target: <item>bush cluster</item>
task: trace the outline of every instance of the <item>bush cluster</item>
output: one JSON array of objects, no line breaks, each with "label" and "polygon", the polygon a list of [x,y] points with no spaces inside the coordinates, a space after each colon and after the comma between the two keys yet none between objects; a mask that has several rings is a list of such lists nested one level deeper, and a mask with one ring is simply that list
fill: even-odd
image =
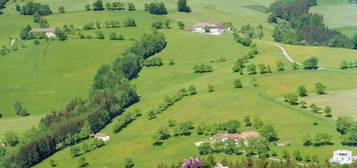
[{"label": "bush cluster", "polygon": [[213,70],[211,66],[210,65],[202,64],[198,64],[200,65],[196,65],[193,67],[194,73],[201,73],[212,72]]},{"label": "bush cluster", "polygon": [[164,3],[162,2],[153,2],[149,3],[145,3],[145,7],[144,5],[145,11],[147,11],[152,14],[159,15],[166,15],[168,13]]}]

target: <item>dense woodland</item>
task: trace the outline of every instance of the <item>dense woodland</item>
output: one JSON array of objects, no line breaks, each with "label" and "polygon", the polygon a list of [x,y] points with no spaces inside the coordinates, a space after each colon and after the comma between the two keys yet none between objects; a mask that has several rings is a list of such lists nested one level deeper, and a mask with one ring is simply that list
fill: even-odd
[{"label": "dense woodland", "polygon": [[268,19],[268,22],[273,23],[277,23],[273,33],[273,37],[275,41],[290,44],[313,45],[318,45],[334,47],[349,48],[355,48],[354,45],[357,41],[353,40],[339,32],[328,28],[324,23],[324,20],[322,15],[314,13],[315,14],[309,13],[308,14],[310,7],[318,5],[316,0],[279,0],[271,5],[270,8],[271,13]]},{"label": "dense woodland", "polygon": [[[37,129],[34,129],[26,135],[17,152],[6,154],[4,160],[0,160],[1,166],[12,168],[27,168],[41,161],[62,148],[73,145],[83,140],[88,138],[90,134],[98,131],[111,121],[111,119],[121,114],[125,108],[138,101],[139,98],[129,80],[135,78],[139,72],[141,68],[140,62],[146,58],[153,55],[166,47],[166,43],[164,35],[158,32],[150,34],[146,34],[125,52],[121,55],[110,65],[102,65],[98,70],[94,78],[94,81],[88,99],[75,98],[61,111],[54,111],[43,118],[40,123]],[[89,123],[90,131],[85,131],[85,134],[82,133],[84,128],[88,128],[88,126],[84,127],[86,121]]]}]

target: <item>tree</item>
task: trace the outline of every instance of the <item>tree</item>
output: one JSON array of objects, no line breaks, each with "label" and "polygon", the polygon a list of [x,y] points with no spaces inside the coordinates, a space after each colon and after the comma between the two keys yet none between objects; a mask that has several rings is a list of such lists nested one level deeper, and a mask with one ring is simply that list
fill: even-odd
[{"label": "tree", "polygon": [[79,146],[73,146],[75,147],[71,147],[70,150],[71,156],[74,157],[79,156],[81,152],[81,150]]},{"label": "tree", "polygon": [[250,64],[249,64],[247,68],[248,72],[249,75],[253,75],[257,73],[256,70],[256,65],[252,63]]},{"label": "tree", "polygon": [[320,109],[321,108],[317,107],[317,105],[313,103],[313,105],[312,103],[309,107],[312,112],[317,113],[318,113]]},{"label": "tree", "polygon": [[149,12],[149,13],[157,15],[166,15],[168,13],[164,3],[162,2],[153,2],[149,3],[147,7]]},{"label": "tree", "polygon": [[285,70],[284,65],[285,64],[281,61],[279,61],[278,63],[277,61],[276,67],[277,65],[277,70],[280,71],[284,71]]},{"label": "tree", "polygon": [[303,139],[303,145],[306,146],[310,146],[314,143],[312,143],[312,138],[308,135],[306,135]]},{"label": "tree", "polygon": [[130,158],[126,158],[125,161],[124,167],[127,168],[133,168],[135,165],[132,159]]},{"label": "tree", "polygon": [[123,22],[124,27],[136,27],[137,26],[136,21],[132,18],[127,18],[124,22],[124,24]]},{"label": "tree", "polygon": [[259,64],[258,66],[260,73],[260,74],[264,74],[267,73],[267,67],[263,64]]},{"label": "tree", "polygon": [[271,142],[273,141],[277,141],[279,139],[277,135],[277,133],[273,126],[269,124],[268,125],[264,125],[260,130],[259,128],[259,133],[267,140]]},{"label": "tree", "polygon": [[307,96],[307,90],[305,86],[303,85],[302,85],[298,87],[297,90],[298,94],[300,97],[304,97]]},{"label": "tree", "polygon": [[337,131],[341,133],[341,134],[345,134],[350,127],[351,127],[352,123],[352,118],[347,116],[342,117],[340,116],[339,116],[336,121],[336,127]]},{"label": "tree", "polygon": [[57,167],[58,164],[57,164],[55,160],[51,159],[50,162],[51,167]]},{"label": "tree", "polygon": [[235,120],[231,120],[226,123],[226,128],[228,133],[237,133],[239,131],[240,125],[241,125],[239,121]]},{"label": "tree", "polygon": [[102,31],[96,31],[96,38],[99,39],[105,39],[104,35]]},{"label": "tree", "polygon": [[348,63],[346,60],[343,60],[340,64],[340,69],[348,69],[349,68]]},{"label": "tree", "polygon": [[178,0],[177,4],[177,8],[179,12],[191,12],[191,8],[187,5],[187,0]]},{"label": "tree", "polygon": [[89,165],[89,164],[84,157],[81,157],[78,161],[78,167],[81,168],[88,167]]},{"label": "tree", "polygon": [[65,8],[62,6],[60,6],[58,10],[60,14],[61,13],[65,13]]},{"label": "tree", "polygon": [[299,69],[299,65],[296,63],[294,63],[291,65],[293,71],[294,70],[298,70]]},{"label": "tree", "polygon": [[326,118],[327,117],[331,117],[332,115],[331,116],[332,110],[333,109],[329,106],[326,106],[324,110]]},{"label": "tree", "polygon": [[326,88],[326,86],[319,82],[315,84],[315,90],[318,95],[320,95],[325,94]]},{"label": "tree", "polygon": [[104,9],[103,5],[102,0],[95,0],[97,1],[93,2],[92,7],[93,5],[93,10],[95,11],[99,11],[104,10]]},{"label": "tree", "polygon": [[332,136],[326,133],[317,133],[313,139],[313,144],[316,146],[321,146],[330,145],[332,144],[331,139],[332,141]]},{"label": "tree", "polygon": [[195,86],[191,85],[188,89],[188,93],[189,95],[193,95],[197,94],[197,92]]},{"label": "tree", "polygon": [[30,30],[32,29],[30,25],[27,25],[26,27],[21,30],[20,35],[19,35],[22,40],[28,39]]},{"label": "tree", "polygon": [[205,155],[209,154],[213,152],[213,150],[211,146],[210,142],[204,142],[206,143],[202,143],[198,148],[199,154],[201,155]]},{"label": "tree", "polygon": [[3,138],[5,145],[10,146],[15,146],[19,143],[19,139],[16,133],[12,131],[7,131],[4,135],[4,140]]},{"label": "tree", "polygon": [[313,69],[318,69],[318,58],[314,57],[310,57],[310,58],[304,60],[303,63],[304,69],[312,70]]},{"label": "tree", "polygon": [[294,94],[288,94],[284,96],[285,100],[285,102],[289,103],[291,105],[297,105],[298,103],[298,96]]},{"label": "tree", "polygon": [[180,30],[183,30],[185,28],[185,24],[181,21],[178,21],[177,24]]},{"label": "tree", "polygon": [[213,86],[212,85],[208,85],[208,92],[213,92],[215,90]]},{"label": "tree", "polygon": [[92,10],[91,9],[91,5],[90,4],[86,4],[85,6],[85,10],[88,11]]},{"label": "tree", "polygon": [[79,135],[80,138],[85,138],[89,137],[89,136],[92,132],[91,127],[88,121],[85,121],[82,128],[81,129]]},{"label": "tree", "polygon": [[109,39],[112,40],[118,40],[117,34],[115,32],[111,32],[109,36]]},{"label": "tree", "polygon": [[249,127],[253,125],[253,123],[251,121],[250,116],[244,116],[244,122],[246,127]]},{"label": "tree", "polygon": [[242,88],[243,86],[241,80],[242,79],[236,79],[233,83],[234,88]]},{"label": "tree", "polygon": [[357,123],[353,123],[348,129],[346,133],[343,137],[342,143],[345,145],[356,146],[357,146]]},{"label": "tree", "polygon": [[27,109],[23,107],[22,103],[20,102],[16,102],[14,106],[15,111],[17,115],[24,116],[28,116],[29,114]]},{"label": "tree", "polygon": [[67,39],[67,36],[65,32],[59,28],[56,28],[55,30],[55,34],[58,40],[63,41]]},{"label": "tree", "polygon": [[170,29],[171,28],[170,25],[170,20],[168,19],[166,19],[163,24],[165,29]]},{"label": "tree", "polygon": [[154,21],[151,26],[153,29],[159,29],[163,28],[163,23],[160,21]]},{"label": "tree", "polygon": [[300,151],[299,150],[295,150],[292,155],[293,155],[294,159],[297,161],[302,161],[303,159]]},{"label": "tree", "polygon": [[135,4],[130,2],[128,4],[127,2],[128,10],[129,11],[135,11],[136,9]]},{"label": "tree", "polygon": [[300,101],[299,103],[301,108],[306,108],[306,103],[307,105],[306,101]]}]

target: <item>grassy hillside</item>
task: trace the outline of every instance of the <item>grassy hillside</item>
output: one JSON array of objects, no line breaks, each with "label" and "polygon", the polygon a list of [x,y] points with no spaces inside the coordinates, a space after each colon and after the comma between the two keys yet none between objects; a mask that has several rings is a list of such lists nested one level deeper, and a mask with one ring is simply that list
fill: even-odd
[{"label": "grassy hillside", "polygon": [[[209,137],[197,136],[194,132],[192,136],[186,137],[172,138],[166,141],[159,147],[152,146],[152,136],[157,129],[166,125],[169,119],[174,119],[178,122],[193,121],[196,125],[202,121],[209,123],[223,122],[232,119],[242,120],[244,115],[258,116],[268,123],[273,123],[278,131],[281,142],[289,142],[293,145],[277,149],[279,153],[284,149],[292,150],[299,149],[304,153],[313,154],[318,154],[320,159],[329,158],[332,150],[341,148],[338,142],[339,136],[335,130],[334,121],[301,109],[297,107],[290,106],[278,100],[283,94],[294,92],[298,85],[305,84],[310,90],[316,82],[322,82],[328,86],[329,90],[333,90],[341,88],[353,88],[357,77],[333,72],[310,72],[306,71],[284,72],[256,76],[259,85],[256,89],[250,85],[251,76],[241,76],[230,71],[235,59],[246,54],[247,48],[238,45],[228,36],[215,37],[185,32],[167,31],[166,35],[168,39],[168,48],[158,55],[165,60],[172,58],[177,62],[174,66],[165,66],[157,68],[144,68],[139,77],[134,82],[137,86],[141,101],[127,110],[141,109],[144,113],[159,104],[164,97],[171,94],[180,88],[186,87],[192,84],[198,88],[198,94],[191,97],[185,98],[166,111],[159,115],[157,119],[147,120],[145,115],[118,134],[113,134],[111,124],[102,131],[111,134],[111,141],[102,148],[84,155],[90,163],[90,167],[116,167],[123,164],[124,158],[132,157],[138,167],[150,167],[162,162],[169,163],[197,154],[193,143]],[[318,132],[324,132],[332,134],[336,143],[334,146],[317,148],[326,152],[322,153],[314,147],[305,147],[301,146],[302,138],[307,134],[313,135]],[[276,47],[265,43],[257,43],[262,52],[254,61],[267,60],[275,60],[266,62],[274,67],[277,60],[285,60]],[[78,158],[71,158],[69,148],[59,152],[36,167],[47,167],[51,159],[56,160],[60,167],[75,167]],[[218,57],[225,57],[228,62],[211,64],[215,72],[203,74],[193,74],[192,70],[193,64],[206,63]],[[242,78],[245,87],[241,89],[233,89],[232,84],[236,78]],[[329,77],[338,80],[353,79],[334,86],[335,81],[330,81]],[[208,94],[207,89],[208,84],[214,85],[216,91]],[[191,46],[191,50],[185,50],[186,46]],[[318,126],[313,125],[314,121],[319,122]],[[188,37],[192,40],[187,41],[183,40]],[[222,50],[215,49],[220,47]],[[287,66],[290,64],[285,62]]]},{"label": "grassy hillside", "polygon": [[[54,27],[72,24],[78,29],[88,22],[115,20],[123,21],[128,18],[135,18],[138,28],[101,29],[107,37],[111,31],[124,35],[125,41],[91,40],[42,41],[40,46],[34,46],[31,41],[26,44],[26,48],[0,58],[0,76],[7,80],[0,83],[0,113],[5,114],[0,120],[0,135],[8,129],[21,132],[37,124],[39,119],[52,110],[62,109],[69,100],[75,97],[86,97],[95,72],[101,64],[109,63],[132,43],[132,39],[140,37],[143,33],[151,31],[150,24],[156,20],[171,19],[172,29],[161,31],[165,33],[168,44],[167,48],[157,55],[164,60],[164,66],[145,68],[141,71],[138,78],[132,81],[136,86],[141,101],[129,108],[127,112],[139,109],[145,114],[118,134],[113,134],[111,123],[102,131],[111,135],[111,140],[103,147],[83,155],[93,168],[117,167],[122,166],[125,158],[131,157],[138,167],[151,167],[162,162],[170,163],[198,154],[193,143],[210,137],[198,136],[194,132],[192,136],[171,138],[159,147],[152,146],[152,136],[157,129],[167,124],[168,119],[174,119],[178,122],[191,121],[196,125],[203,121],[210,123],[224,122],[233,119],[242,120],[244,115],[261,118],[265,123],[273,124],[278,131],[280,142],[290,142],[291,146],[282,147],[275,149],[279,154],[285,149],[292,151],[298,149],[304,154],[317,154],[320,159],[329,158],[333,150],[342,148],[350,149],[357,153],[357,148],[342,147],[339,142],[339,135],[336,131],[334,119],[326,118],[295,106],[290,106],[279,100],[284,94],[296,92],[297,86],[304,84],[312,93],[316,81],[325,84],[331,93],[356,88],[357,76],[351,73],[324,71],[306,71],[302,70],[292,71],[289,63],[278,48],[270,43],[273,25],[266,23],[267,14],[261,11],[274,0],[221,0],[189,0],[193,13],[179,13],[175,11],[176,0],[164,0],[169,10],[169,15],[165,16],[149,15],[142,10],[144,2],[152,2],[148,0],[130,0],[136,4],[138,11],[130,12],[104,11],[100,12],[84,12],[84,5],[93,1],[47,0],[36,0],[49,5],[56,13],[59,6],[64,6],[68,13],[45,16],[50,25]],[[207,22],[220,23],[230,21],[238,28],[243,24],[263,25],[265,36],[262,40],[256,40],[260,53],[252,62],[258,64],[262,63],[270,65],[273,69],[273,74],[255,75],[259,87],[252,87],[252,76],[232,73],[232,66],[237,59],[247,54],[249,48],[241,46],[234,41],[230,32],[220,36],[213,36],[178,30],[176,24],[179,20],[184,22],[188,27],[198,22]],[[319,57],[321,67],[336,68],[342,60],[357,60],[356,52],[351,50],[320,47],[283,45],[292,57],[299,62],[310,56]],[[145,113],[159,104],[165,96],[173,94],[179,89],[187,87],[194,84],[198,90],[197,95],[184,98],[153,120],[148,120]],[[15,36],[25,24],[33,24],[31,17],[20,16],[10,7],[5,10],[4,20],[9,26],[0,27],[0,45],[9,43],[8,37]],[[51,159],[59,163],[58,167],[69,168],[77,166],[78,158],[71,158],[69,148],[60,151],[36,166],[38,168],[47,168]],[[306,134],[314,135],[318,133],[330,133],[333,137],[334,145],[325,147],[303,147],[301,141]],[[326,0],[319,2],[320,5],[312,10],[318,12],[330,7],[350,6],[340,1]],[[28,117],[16,117],[12,105],[17,101],[22,102],[32,115]],[[209,64],[213,69],[212,73],[193,74],[193,66],[202,63]],[[337,17],[330,21],[326,16],[328,24],[335,28],[353,25],[348,22],[342,24]],[[233,89],[233,81],[238,78],[243,80],[244,89]],[[282,72],[275,71],[277,61],[283,61],[287,70]],[[224,57],[226,62],[214,63],[210,61]],[[216,91],[208,93],[207,86],[212,84]],[[168,66],[167,61],[174,59],[175,66]],[[95,36],[95,30],[83,32]],[[353,111],[348,115],[356,115]],[[19,22],[11,21],[18,18]],[[10,6],[16,5],[11,1]],[[312,125],[315,121],[319,125]]]},{"label": "grassy hillside", "polygon": [[322,14],[324,16],[325,22],[330,28],[333,28],[344,33],[349,36],[353,36],[356,32],[357,24],[356,16],[357,12],[357,5],[348,3],[348,0],[322,0],[318,1],[318,6],[312,8],[310,12]]}]

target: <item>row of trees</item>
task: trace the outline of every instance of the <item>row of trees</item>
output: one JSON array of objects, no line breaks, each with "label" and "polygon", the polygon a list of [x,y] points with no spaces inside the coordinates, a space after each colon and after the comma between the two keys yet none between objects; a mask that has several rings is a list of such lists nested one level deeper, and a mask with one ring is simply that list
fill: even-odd
[{"label": "row of trees", "polygon": [[158,114],[162,113],[163,112],[169,108],[171,106],[185,97],[188,96],[197,94],[197,92],[195,86],[191,85],[188,89],[183,88],[183,89],[178,90],[176,93],[171,96],[166,96],[161,104],[159,105],[155,108],[147,112],[147,116],[149,120],[156,118]]},{"label": "row of trees", "polygon": [[[188,122],[183,122],[179,124],[173,124],[169,126],[174,130],[172,131],[170,131],[168,127],[162,127],[157,130],[153,136],[153,145],[156,146],[163,144],[163,141],[168,139],[173,136],[187,136],[191,135],[192,131],[194,128],[193,123],[190,121],[186,121]],[[170,133],[171,132],[173,133]]]},{"label": "row of trees", "polygon": [[91,4],[93,5],[88,4],[85,6],[85,10],[90,11],[90,10],[99,11],[105,10],[105,6],[107,10],[112,10],[125,11],[123,10],[131,11],[135,11],[136,9],[135,4],[130,2],[127,3],[127,7],[125,7],[125,3],[121,2],[107,2],[104,7],[102,0],[96,0],[96,1]]},{"label": "row of trees", "polygon": [[38,3],[30,2],[28,2],[20,8],[17,8],[17,10],[21,13],[19,14],[26,15],[31,15],[38,14],[42,16],[50,15],[53,14],[53,13],[49,6]]},{"label": "row of trees", "polygon": [[256,28],[256,29],[252,26],[249,24],[241,26],[239,31],[238,32],[242,34],[246,37],[252,38],[256,38],[261,39],[264,35],[263,27],[260,23]]},{"label": "row of trees", "polygon": [[285,43],[291,44],[310,45],[321,45],[335,47],[350,48],[354,48],[357,41],[351,39],[339,32],[328,28],[324,23],[323,16],[315,13],[313,14],[309,12],[310,7],[317,5],[317,0],[292,0],[287,2],[283,0],[278,0],[270,6],[270,10],[271,14],[268,18],[268,22],[278,24],[275,28],[273,32],[273,37],[275,41]]},{"label": "row of trees", "polygon": [[110,122],[112,118],[121,114],[125,108],[138,101],[139,99],[134,88],[130,83],[129,80],[136,77],[141,68],[139,61],[161,51],[166,45],[164,34],[156,32],[150,34],[146,34],[132,46],[125,53],[121,55],[110,65],[102,65],[97,72],[94,79],[88,99],[84,100],[79,98],[73,99],[61,112],[52,112],[41,119],[38,129],[31,130],[28,135],[20,145],[19,150],[6,156],[2,166],[5,167],[18,168],[16,167],[27,168],[37,163],[51,155],[61,148],[73,145],[88,137],[90,133],[99,131]]},{"label": "row of trees", "polygon": [[163,62],[161,58],[159,57],[152,57],[147,59],[143,62],[143,66],[149,67],[154,66],[162,66],[163,64]]},{"label": "row of trees", "polygon": [[122,24],[118,21],[113,20],[107,21],[106,20],[103,26],[99,21],[93,22],[88,23],[83,25],[83,30],[85,30],[100,29],[104,27],[107,28],[119,28],[123,26],[124,27],[135,27],[137,26],[136,21],[132,18],[126,18],[128,19],[124,20]]}]

